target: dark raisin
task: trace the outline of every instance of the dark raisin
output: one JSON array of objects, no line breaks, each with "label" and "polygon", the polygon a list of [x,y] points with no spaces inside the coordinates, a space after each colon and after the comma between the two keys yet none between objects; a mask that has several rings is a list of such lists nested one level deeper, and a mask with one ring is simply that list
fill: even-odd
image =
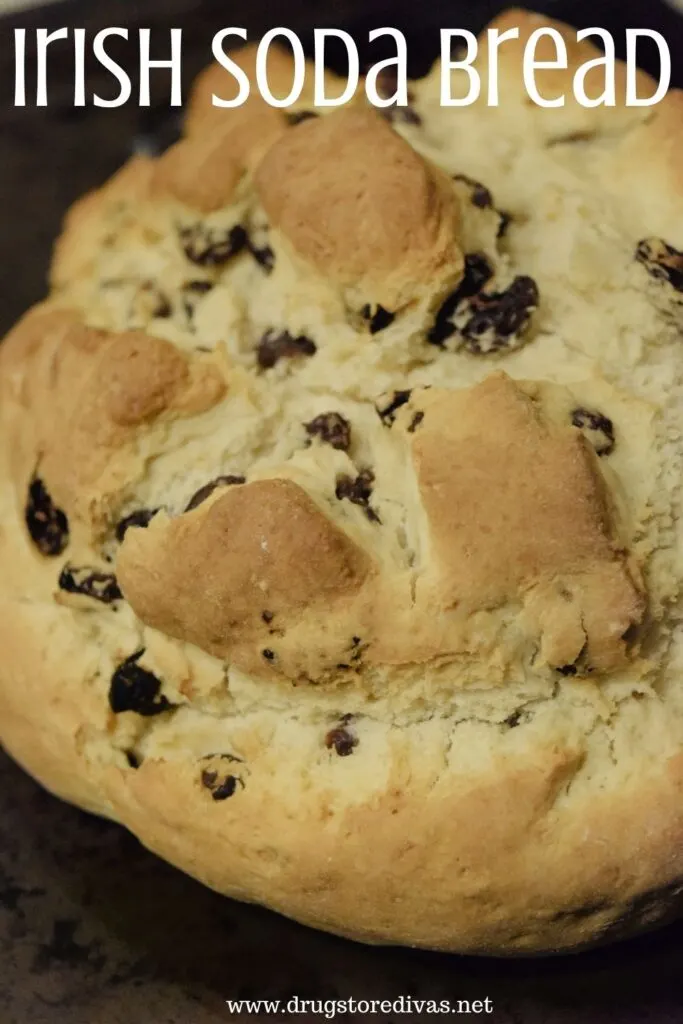
[{"label": "dark raisin", "polygon": [[351,425],[342,415],[336,412],[328,412],[317,416],[311,421],[303,426],[310,437],[319,437],[321,441],[338,450],[346,452],[349,450],[351,441]]},{"label": "dark raisin", "polygon": [[367,504],[372,494],[372,485],[374,481],[374,475],[371,470],[365,469],[360,472],[355,479],[347,475],[342,475],[337,479],[336,492],[337,499],[347,499],[357,504]]},{"label": "dark raisin", "polygon": [[172,313],[172,306],[169,300],[153,281],[147,281],[141,285],[135,297],[131,311],[131,316],[135,316],[138,311],[152,318],[169,318]]},{"label": "dark raisin", "polygon": [[289,125],[296,126],[305,121],[319,117],[319,116],[315,111],[307,110],[301,110],[297,111],[288,111],[285,115]]},{"label": "dark raisin", "polygon": [[471,301],[472,314],[462,329],[465,348],[473,354],[486,354],[514,347],[518,337],[527,327],[533,310],[537,307],[539,299],[538,289],[534,280],[527,276],[518,276],[504,292],[489,293],[481,293]]},{"label": "dark raisin", "polygon": [[152,283],[148,282],[143,287],[143,292],[153,300],[153,307],[151,313],[153,317],[162,319],[170,317],[172,313],[172,307],[168,298]]},{"label": "dark raisin", "polygon": [[643,265],[651,276],[658,280],[665,280],[678,292],[683,292],[683,253],[659,238],[652,238],[641,240],[638,244],[635,256],[636,260]]},{"label": "dark raisin", "polygon": [[358,739],[343,726],[337,726],[329,731],[326,735],[325,742],[327,749],[334,749],[337,754],[343,757],[348,756],[353,753],[354,749],[358,744]]},{"label": "dark raisin", "polygon": [[239,475],[225,475],[216,478],[202,487],[193,495],[185,509],[185,512],[189,512],[198,507],[212,495],[217,488],[236,485],[243,485],[246,481],[246,477]]},{"label": "dark raisin", "polygon": [[523,715],[522,711],[518,709],[505,719],[503,724],[511,729],[517,727],[520,723],[522,719]]},{"label": "dark raisin", "polygon": [[232,763],[243,763],[242,758],[230,753],[223,752],[221,753],[211,753],[203,756],[201,760],[207,761],[211,761],[216,759],[228,761]]},{"label": "dark raisin", "polygon": [[193,280],[183,284],[183,291],[193,294],[200,295],[204,295],[212,290],[214,286],[212,282],[204,280]]},{"label": "dark raisin", "polygon": [[165,712],[174,706],[160,692],[162,683],[154,674],[138,665],[137,663],[144,653],[144,648],[131,656],[117,668],[112,677],[109,692],[109,702],[111,710],[116,714],[126,712],[133,712],[145,717],[151,717]]},{"label": "dark raisin", "polygon": [[473,204],[482,209],[493,207],[493,198],[489,189],[474,179],[464,174],[455,174],[454,180],[464,183],[470,188],[470,197]]},{"label": "dark raisin", "polygon": [[309,338],[303,335],[294,337],[287,330],[280,332],[270,328],[262,337],[257,349],[257,363],[263,369],[269,369],[273,367],[283,358],[293,358],[299,356],[313,357],[317,350],[315,343]]},{"label": "dark raisin", "polygon": [[374,522],[380,522],[379,516],[369,503],[373,491],[374,473],[369,469],[364,469],[354,478],[344,473],[337,478],[335,494],[338,500],[348,500],[364,509],[368,519]]},{"label": "dark raisin", "polygon": [[437,315],[435,323],[428,336],[428,341],[432,344],[441,345],[456,332],[457,328],[452,319],[460,305],[480,292],[493,275],[493,270],[486,256],[480,253],[466,254],[463,277],[459,285],[443,304]]},{"label": "dark raisin", "polygon": [[625,642],[627,646],[631,646],[637,642],[640,636],[640,630],[638,624],[632,623],[621,636],[621,639]]},{"label": "dark raisin", "polygon": [[417,411],[414,416],[408,428],[408,433],[414,433],[417,428],[422,422],[424,418],[424,411]]},{"label": "dark raisin", "polygon": [[400,390],[394,392],[392,397],[388,404],[383,403],[375,407],[378,414],[385,426],[390,426],[394,423],[397,410],[410,401],[411,390]]},{"label": "dark raisin", "polygon": [[212,290],[214,286],[211,282],[202,280],[193,280],[183,285],[182,292],[182,301],[183,309],[188,320],[191,330],[196,307],[200,299]]},{"label": "dark raisin", "polygon": [[581,130],[554,137],[547,144],[549,148],[560,145],[567,144],[572,144],[585,142],[589,142],[595,139],[595,133],[590,131],[579,131]]},{"label": "dark raisin", "polygon": [[[212,798],[216,801],[221,801],[233,796],[239,783],[244,789],[244,781],[240,775],[226,774],[217,767],[212,767],[201,770],[201,784],[212,793]],[[223,753],[221,754],[212,754],[205,756],[202,760],[215,762],[216,760],[242,764],[242,759],[231,754]]]},{"label": "dark raisin", "polygon": [[105,573],[85,567],[78,568],[68,565],[63,568],[58,581],[59,588],[65,592],[82,595],[93,599],[105,604],[110,604],[122,598],[122,594],[118,585],[115,575]]},{"label": "dark raisin", "polygon": [[268,245],[258,247],[250,241],[248,243],[248,250],[258,263],[270,274],[275,264],[275,255],[273,249]]},{"label": "dark raisin", "polygon": [[615,445],[615,434],[613,422],[607,417],[598,411],[588,409],[580,407],[573,410],[571,416],[572,425],[582,431],[584,435],[594,448],[598,456],[607,456],[613,452]]},{"label": "dark raisin", "polygon": [[128,529],[132,527],[146,528],[149,523],[159,510],[159,508],[153,509],[141,509],[137,510],[120,520],[117,524],[115,530],[116,539],[120,542],[122,542]]},{"label": "dark raisin", "polygon": [[263,611],[261,617],[264,623],[270,625],[274,618],[274,613],[266,610],[267,611]]},{"label": "dark raisin", "polygon": [[500,219],[499,226],[497,232],[497,238],[500,239],[506,235],[509,227],[513,220],[512,216],[509,212],[503,211],[498,211]]},{"label": "dark raisin", "polygon": [[213,789],[211,798],[215,801],[222,801],[234,795],[239,781],[235,776],[227,775],[222,782]]},{"label": "dark raisin", "polygon": [[246,245],[247,237],[245,229],[240,225],[235,226],[226,231],[209,228],[202,224],[198,224],[191,227],[180,228],[179,235],[184,253],[190,261],[200,266],[216,267],[222,265],[239,252]]},{"label": "dark raisin", "polygon": [[237,776],[229,775],[220,778],[217,772],[208,770],[204,770],[201,775],[202,785],[211,792],[213,801],[222,801],[233,796],[236,791],[238,785],[241,781]]},{"label": "dark raisin", "polygon": [[54,504],[41,479],[34,477],[30,484],[25,514],[25,522],[32,541],[44,556],[53,557],[60,555],[66,549],[69,539],[69,527],[67,518],[64,512]]},{"label": "dark raisin", "polygon": [[247,249],[260,266],[268,273],[272,271],[275,264],[275,254],[269,242],[269,227],[267,221],[261,220],[250,225],[247,241]]},{"label": "dark raisin", "polygon": [[463,279],[459,286],[458,292],[461,299],[474,297],[480,293],[492,276],[493,270],[486,256],[480,253],[466,254],[465,261],[465,266]]},{"label": "dark raisin", "polygon": [[575,660],[571,663],[560,666],[555,666],[557,672],[566,677],[573,677],[579,675],[583,676],[589,674],[593,671],[591,667],[586,661],[588,645],[586,641],[581,649]]},{"label": "dark raisin", "polygon": [[125,753],[126,759],[130,767],[134,769],[138,769],[142,763],[140,758],[135,752],[131,750],[127,750]]},{"label": "dark raisin", "polygon": [[364,320],[368,322],[371,335],[375,334],[391,325],[395,319],[395,314],[388,311],[380,305],[373,307],[367,304],[361,309],[361,315]]},{"label": "dark raisin", "polygon": [[269,649],[264,649],[262,652],[262,656],[268,661],[273,662],[276,656],[273,650]]}]

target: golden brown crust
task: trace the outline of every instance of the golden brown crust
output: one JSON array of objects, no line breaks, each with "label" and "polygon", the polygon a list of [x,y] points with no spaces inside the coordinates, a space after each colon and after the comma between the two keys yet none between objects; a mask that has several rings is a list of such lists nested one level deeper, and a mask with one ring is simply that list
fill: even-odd
[{"label": "golden brown crust", "polygon": [[370,558],[324,516],[302,489],[290,481],[274,479],[229,488],[214,501],[169,522],[158,517],[148,530],[129,530],[117,561],[117,574],[128,601],[143,622],[163,632],[199,646],[218,657],[228,658],[242,670],[265,674],[271,669],[294,678],[321,673],[321,666],[311,667],[309,651],[302,651],[304,633],[316,634],[322,616],[340,620],[327,638],[328,649],[338,647],[336,662],[350,644],[349,627],[343,630],[344,606],[357,592],[370,572]]},{"label": "golden brown crust", "polygon": [[[11,455],[20,502],[24,500],[29,481],[37,471],[49,484],[50,492],[65,509],[97,521],[107,506],[108,498],[120,489],[127,473],[132,472],[131,447],[140,431],[163,415],[198,414],[221,400],[226,385],[217,367],[198,358],[191,360],[168,342],[139,332],[111,333],[87,328],[73,311],[38,309],[24,318],[5,340],[0,351],[3,381],[3,412],[8,422],[30,410],[31,420]],[[49,418],[34,415],[38,409],[50,409]]]},{"label": "golden brown crust", "polygon": [[255,166],[266,151],[287,129],[287,120],[282,110],[270,106],[257,94],[253,94],[241,107],[218,111],[222,116],[199,131],[190,132],[185,142],[180,144],[182,153],[192,154],[195,165],[202,161],[209,161],[209,172],[215,174],[219,171],[219,152],[236,167],[246,170]]},{"label": "golden brown crust", "polygon": [[596,457],[583,435],[569,424],[556,425],[544,414],[539,395],[524,391],[503,374],[491,376],[476,388],[460,392],[444,392],[434,389],[412,396],[411,406],[424,414],[412,441],[422,502],[430,528],[430,555],[436,571],[440,605],[468,614],[524,599],[532,619],[538,617],[542,655],[554,666],[574,665],[581,654],[598,671],[610,671],[622,664],[626,656],[625,632],[642,621],[644,600],[629,572],[611,521],[609,499]]},{"label": "golden brown crust", "polygon": [[[423,159],[376,114],[368,110],[352,109],[324,118],[307,121],[286,135],[270,149],[258,169],[255,182],[259,197],[272,224],[284,235],[297,253],[319,271],[366,300],[394,311],[414,299],[420,290],[444,280],[454,286],[462,275],[462,253],[458,245],[459,211],[457,196],[445,177]],[[377,160],[378,149],[382,152],[382,161]]]},{"label": "golden brown crust", "polygon": [[165,152],[157,164],[153,183],[156,190],[173,198],[202,213],[208,214],[229,205],[232,200],[243,173],[242,167],[236,158],[230,136],[216,135],[203,135],[199,138],[182,140]]}]

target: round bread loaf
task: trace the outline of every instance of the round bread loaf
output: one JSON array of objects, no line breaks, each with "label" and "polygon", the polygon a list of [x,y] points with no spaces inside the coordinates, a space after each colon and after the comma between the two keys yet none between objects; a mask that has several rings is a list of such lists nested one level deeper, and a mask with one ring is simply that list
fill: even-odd
[{"label": "round bread loaf", "polygon": [[361,94],[344,110],[317,112],[302,102],[290,116],[256,99],[235,111],[209,108],[216,68],[198,82],[184,139],[157,159],[138,158],[70,211],[55,253],[50,297],[21,321],[0,347],[1,736],[10,754],[56,795],[126,825],[152,850],[222,893],[358,940],[498,955],[568,950],[630,934],[678,912],[683,881],[683,638],[681,634],[683,403],[683,195],[680,131],[683,96],[674,92],[656,108],[534,108],[521,89],[521,49],[535,27],[551,24],[568,34],[572,66],[542,86],[569,89],[575,66],[596,54],[563,26],[514,10],[496,24],[521,26],[521,39],[501,48],[501,105],[440,108],[439,69],[411,86],[409,108],[371,109]]}]

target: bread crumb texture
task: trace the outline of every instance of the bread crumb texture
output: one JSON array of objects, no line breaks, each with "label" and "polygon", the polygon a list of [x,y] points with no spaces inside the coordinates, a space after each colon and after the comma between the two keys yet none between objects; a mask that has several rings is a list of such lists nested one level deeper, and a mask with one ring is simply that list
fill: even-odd
[{"label": "bread crumb texture", "polygon": [[[496,23],[521,26],[521,42],[501,49],[501,106],[439,107],[439,67],[410,86],[409,107],[374,110],[360,93],[342,110],[314,110],[310,67],[302,100],[288,113],[254,99],[234,111],[209,105],[223,72],[211,67],[195,85],[184,138],[157,159],[138,157],[70,210],[55,251],[49,298],[26,315],[0,346],[1,735],[9,752],[56,794],[127,825],[150,848],[226,895],[266,904],[301,921],[361,940],[496,954],[572,949],[627,934],[676,913],[683,885],[683,640],[681,635],[683,394],[683,194],[679,92],[652,108],[534,108],[522,91],[521,46],[535,27],[560,24],[515,9]],[[572,34],[570,76],[595,51]],[[292,60],[275,50],[273,64],[285,92]],[[253,77],[253,47],[237,56]]]}]

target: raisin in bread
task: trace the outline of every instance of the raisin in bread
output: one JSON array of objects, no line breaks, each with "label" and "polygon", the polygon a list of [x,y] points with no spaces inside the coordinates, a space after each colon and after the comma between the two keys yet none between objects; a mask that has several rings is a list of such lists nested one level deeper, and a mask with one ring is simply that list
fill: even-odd
[{"label": "raisin in bread", "polygon": [[[316,112],[308,92],[293,111],[275,110],[256,97],[234,111],[211,108],[211,92],[224,90],[220,68],[209,69],[195,87],[183,139],[157,159],[135,158],[107,185],[72,208],[56,249],[49,298],[20,322],[0,347],[2,552],[0,729],[6,749],[53,793],[127,826],[150,848],[219,891],[358,940],[497,954],[575,949],[645,928],[677,912],[683,883],[683,688],[681,482],[683,455],[683,184],[680,179],[680,93],[653,108],[536,108],[523,95],[521,46],[543,19],[514,10],[497,23],[521,25],[521,40],[501,50],[501,106],[448,109],[439,106],[439,68],[411,86],[409,108],[373,111],[360,94],[343,110]],[[588,43],[569,47],[574,66],[596,55]],[[286,54],[275,55],[283,80],[292,70]],[[238,57],[253,75],[253,49]]]}]

